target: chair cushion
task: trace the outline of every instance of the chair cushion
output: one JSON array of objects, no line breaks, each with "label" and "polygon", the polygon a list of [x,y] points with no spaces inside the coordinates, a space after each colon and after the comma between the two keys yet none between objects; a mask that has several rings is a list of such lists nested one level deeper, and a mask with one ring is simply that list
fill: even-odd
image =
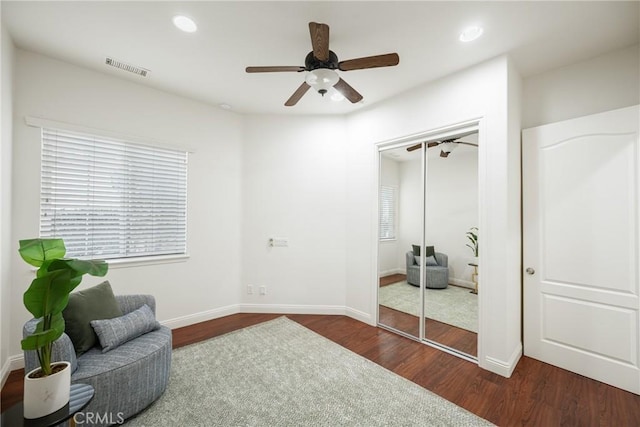
[{"label": "chair cushion", "polygon": [[94,330],[104,353],[116,348],[122,344],[148,332],[158,329],[160,325],[156,320],[153,312],[149,306],[145,304],[142,307],[122,316],[110,319],[96,320],[92,320],[90,323]]},{"label": "chair cushion", "polygon": [[108,319],[122,316],[122,312],[116,300],[109,282],[105,281],[93,287],[77,292],[71,293],[67,307],[63,311],[63,317],[65,321],[65,331],[71,340],[77,355],[81,354],[92,348],[97,343],[97,338],[93,329],[90,324],[91,320]]}]

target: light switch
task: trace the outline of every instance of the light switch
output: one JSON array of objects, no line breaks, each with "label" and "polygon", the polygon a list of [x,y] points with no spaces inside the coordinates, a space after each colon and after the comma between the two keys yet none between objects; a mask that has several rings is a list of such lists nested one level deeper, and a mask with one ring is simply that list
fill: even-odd
[{"label": "light switch", "polygon": [[273,247],[288,247],[288,242],[289,244],[288,238],[284,237],[275,237],[269,239],[269,245]]}]

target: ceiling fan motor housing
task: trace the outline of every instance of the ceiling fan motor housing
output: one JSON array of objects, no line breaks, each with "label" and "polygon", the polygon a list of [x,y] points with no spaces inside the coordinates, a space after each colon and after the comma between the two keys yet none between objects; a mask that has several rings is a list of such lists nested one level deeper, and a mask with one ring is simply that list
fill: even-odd
[{"label": "ceiling fan motor housing", "polygon": [[338,65],[339,61],[337,56],[334,52],[330,50],[329,53],[329,59],[326,61],[320,61],[313,55],[313,51],[309,52],[305,59],[305,70],[308,71],[324,68],[333,70],[338,69]]}]

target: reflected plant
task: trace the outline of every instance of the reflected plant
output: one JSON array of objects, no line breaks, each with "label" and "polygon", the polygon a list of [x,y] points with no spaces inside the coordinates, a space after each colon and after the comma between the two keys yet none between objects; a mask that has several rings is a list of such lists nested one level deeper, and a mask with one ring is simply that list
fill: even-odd
[{"label": "reflected plant", "polygon": [[470,243],[467,243],[466,246],[470,248],[473,251],[474,257],[478,257],[478,228],[476,227],[471,227],[469,231],[466,232],[466,236],[468,240],[469,238]]}]

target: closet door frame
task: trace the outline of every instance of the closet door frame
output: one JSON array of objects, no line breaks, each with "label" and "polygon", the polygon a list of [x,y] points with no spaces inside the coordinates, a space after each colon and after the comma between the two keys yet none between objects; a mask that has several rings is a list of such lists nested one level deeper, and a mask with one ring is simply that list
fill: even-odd
[{"label": "closet door frame", "polygon": [[[418,144],[430,140],[446,139],[464,133],[479,132],[478,162],[479,196],[479,225],[484,229],[485,220],[482,207],[483,203],[482,196],[483,192],[485,168],[485,155],[483,121],[480,117],[455,124],[383,141],[374,144],[376,158],[375,189],[376,198],[375,219],[376,230],[378,229],[379,208],[380,204],[379,195],[380,175],[381,171],[380,162],[381,153],[388,150]],[[420,316],[419,337],[415,337],[386,325],[380,323],[378,299],[379,279],[378,275],[379,259],[379,240],[378,231],[376,231],[374,247],[375,258],[374,267],[375,271],[373,275],[375,282],[373,286],[375,318],[376,325],[409,338],[472,362],[476,364],[483,353],[482,335],[483,302],[480,294],[478,300],[478,357],[474,357],[425,338],[424,299],[424,285],[426,278],[426,272],[422,258],[425,254],[421,253],[420,288]],[[426,211],[427,169],[426,144],[422,144],[421,151],[422,174],[421,191],[422,201],[421,205],[422,229],[420,240],[421,247],[425,247],[425,220]],[[485,251],[481,251],[480,264],[485,256]],[[476,279],[481,282],[481,271]]]}]

